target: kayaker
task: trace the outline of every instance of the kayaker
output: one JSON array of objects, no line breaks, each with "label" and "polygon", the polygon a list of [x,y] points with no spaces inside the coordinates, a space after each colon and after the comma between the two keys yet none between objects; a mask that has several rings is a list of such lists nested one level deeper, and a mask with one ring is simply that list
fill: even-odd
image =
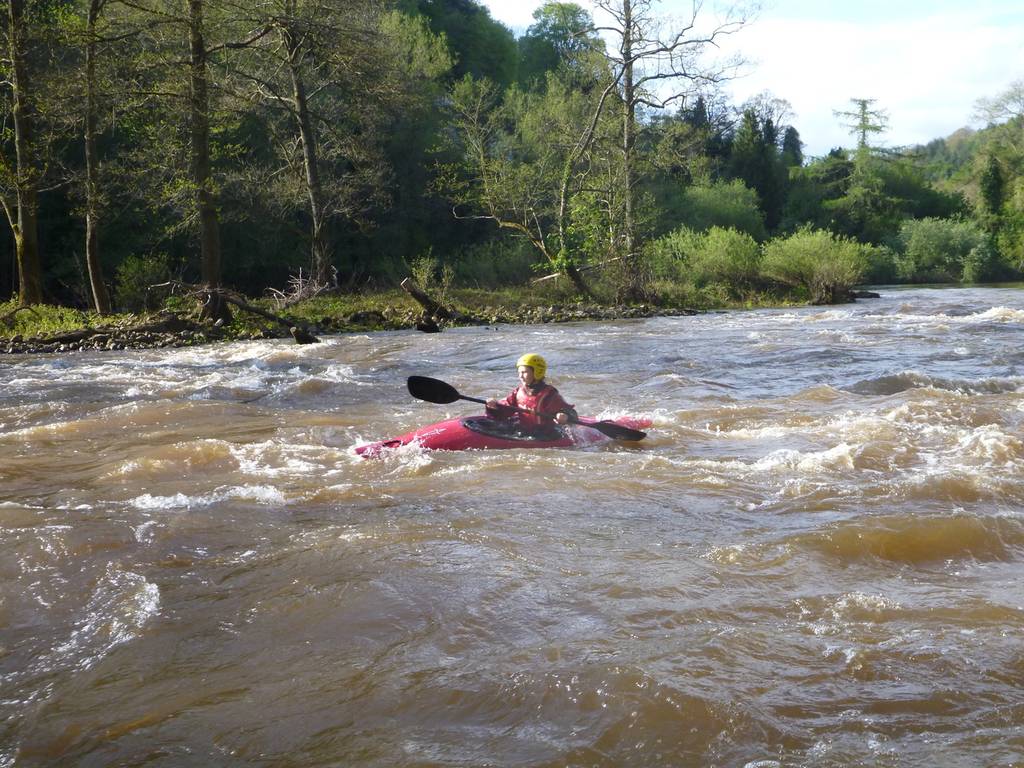
[{"label": "kayaker", "polygon": [[[517,360],[516,366],[520,384],[507,397],[500,401],[494,398],[489,399],[486,404],[487,415],[496,419],[516,421],[521,428],[538,434],[553,431],[553,424],[564,425],[578,418],[574,407],[565,401],[556,388],[545,382],[547,366],[545,359],[537,353],[526,353]],[[536,412],[528,413],[512,410],[514,407]]]}]

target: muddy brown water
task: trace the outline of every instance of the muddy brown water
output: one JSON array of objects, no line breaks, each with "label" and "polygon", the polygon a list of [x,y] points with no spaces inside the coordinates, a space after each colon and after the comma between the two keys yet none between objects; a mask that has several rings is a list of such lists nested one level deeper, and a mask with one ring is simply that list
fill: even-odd
[{"label": "muddy brown water", "polygon": [[[275,340],[174,350],[1,358],[0,367],[0,766],[953,766],[1024,765],[1024,290],[1006,288],[882,290],[883,298],[831,309],[803,308],[617,322],[338,336],[306,348]],[[441,377],[472,397],[505,394],[514,383],[513,361],[524,350],[543,353],[551,379],[584,415],[645,414],[654,421],[647,442],[585,450],[426,453],[408,447],[375,462],[357,458],[351,447],[479,408],[471,402],[442,406],[415,401],[403,389],[408,374]]]}]

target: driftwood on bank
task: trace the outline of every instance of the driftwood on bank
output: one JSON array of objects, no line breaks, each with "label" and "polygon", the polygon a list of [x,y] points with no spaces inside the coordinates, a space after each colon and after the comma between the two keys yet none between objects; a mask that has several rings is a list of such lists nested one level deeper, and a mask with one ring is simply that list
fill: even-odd
[{"label": "driftwood on bank", "polygon": [[153,288],[166,287],[186,289],[188,295],[201,300],[202,304],[201,318],[210,321],[219,326],[230,324],[233,318],[228,305],[233,305],[244,311],[274,322],[286,329],[298,344],[320,343],[320,339],[314,335],[309,327],[270,312],[247,302],[239,296],[221,288],[188,284],[174,281],[150,287]]},{"label": "driftwood on bank", "polygon": [[399,283],[403,289],[415,300],[423,307],[426,317],[446,320],[454,318],[453,312],[449,309],[431,297],[410,278],[406,278]]},{"label": "driftwood on bank", "polygon": [[[616,257],[594,264],[588,264],[577,268],[577,271],[581,273],[587,271],[601,267],[614,262],[621,261],[623,257]],[[531,282],[535,284],[566,276],[565,272],[559,271],[532,280]]]},{"label": "driftwood on bank", "polygon": [[21,311],[30,311],[38,315],[35,309],[29,305],[19,305],[9,312],[0,317],[0,324],[7,328],[13,328],[16,315]]},{"label": "driftwood on bank", "polygon": [[230,303],[245,311],[277,323],[288,329],[290,334],[298,344],[320,343],[320,339],[313,334],[308,327],[298,324],[248,303],[223,291],[219,291],[222,300]]}]

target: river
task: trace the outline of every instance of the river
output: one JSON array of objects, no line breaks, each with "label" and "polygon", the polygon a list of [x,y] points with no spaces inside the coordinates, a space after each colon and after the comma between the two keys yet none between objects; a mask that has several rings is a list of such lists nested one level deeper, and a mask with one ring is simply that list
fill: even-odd
[{"label": "river", "polygon": [[[335,336],[308,347],[277,340],[183,349],[0,357],[0,766],[603,766],[1024,766],[1024,289],[883,289],[881,298],[833,308],[790,308],[614,322]],[[351,448],[448,417],[479,412],[473,403],[435,405],[411,399],[403,384],[412,373],[444,379],[471,397],[503,395],[515,384],[514,360],[525,350],[546,355],[550,379],[583,415],[645,415],[654,421],[645,442],[579,450],[430,453],[406,447],[378,460],[362,460]]]}]

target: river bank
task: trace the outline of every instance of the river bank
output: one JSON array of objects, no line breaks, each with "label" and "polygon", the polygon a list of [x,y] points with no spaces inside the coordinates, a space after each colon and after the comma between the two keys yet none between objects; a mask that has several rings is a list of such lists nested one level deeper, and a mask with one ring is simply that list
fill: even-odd
[{"label": "river bank", "polygon": [[84,351],[142,349],[185,347],[217,342],[278,338],[286,338],[300,328],[314,335],[416,329],[426,332],[438,332],[447,327],[521,325],[696,315],[705,310],[647,305],[603,305],[582,303],[514,308],[487,306],[472,312],[454,312],[450,318],[437,320],[409,307],[393,306],[358,310],[342,314],[323,314],[310,318],[308,310],[288,317],[292,324],[264,322],[254,323],[249,318],[226,324],[201,322],[184,314],[165,312],[145,316],[127,315],[92,326],[65,329],[39,334],[16,333],[6,337],[0,334],[0,354],[48,354]]},{"label": "river bank", "polygon": [[[186,347],[218,342],[294,337],[298,343],[315,343],[319,335],[417,329],[424,332],[439,332],[449,327],[533,325],[699,315],[705,312],[801,305],[790,297],[760,294],[741,302],[711,302],[699,307],[662,303],[623,304],[568,300],[560,292],[507,290],[492,292],[469,290],[459,291],[451,302],[426,309],[406,292],[395,291],[359,294],[335,294],[318,296],[278,310],[265,300],[249,300],[225,293],[235,309],[216,320],[202,317],[202,305],[178,298],[168,301],[161,310],[143,314],[98,315],[63,307],[44,306],[20,307],[10,302],[0,305],[0,354],[56,354],[83,351],[106,351]],[[855,291],[848,295],[850,303],[860,298],[878,298],[878,293]]]}]

